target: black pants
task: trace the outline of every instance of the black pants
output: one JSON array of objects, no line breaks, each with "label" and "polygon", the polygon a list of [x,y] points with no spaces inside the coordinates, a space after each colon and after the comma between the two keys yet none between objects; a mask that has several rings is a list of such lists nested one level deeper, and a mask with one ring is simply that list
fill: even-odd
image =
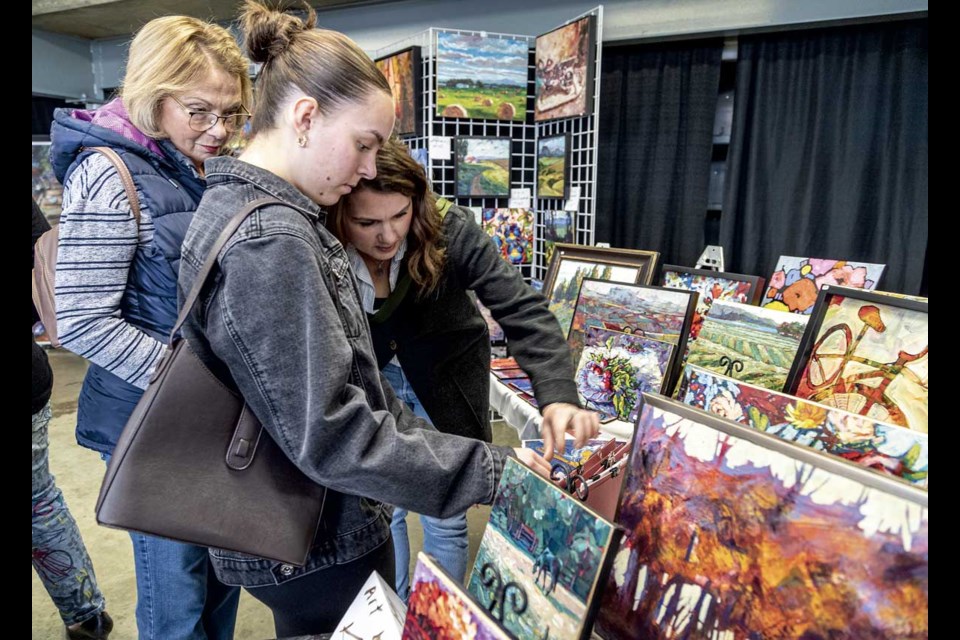
[{"label": "black pants", "polygon": [[270,608],[274,616],[275,630],[278,638],[335,632],[335,626],[343,616],[373,570],[377,570],[388,586],[395,585],[395,560],[392,539],[388,539],[384,544],[364,556],[346,564],[332,566],[289,581],[281,585],[257,587],[247,589],[250,594]]}]

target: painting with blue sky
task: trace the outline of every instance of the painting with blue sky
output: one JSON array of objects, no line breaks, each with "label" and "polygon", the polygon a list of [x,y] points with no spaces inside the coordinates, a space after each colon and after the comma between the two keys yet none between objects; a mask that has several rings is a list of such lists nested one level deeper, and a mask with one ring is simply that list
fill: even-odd
[{"label": "painting with blue sky", "polygon": [[439,117],[492,119],[525,121],[526,117],[527,86],[529,71],[529,44],[527,39],[504,36],[486,36],[440,31],[437,35],[437,113]]}]

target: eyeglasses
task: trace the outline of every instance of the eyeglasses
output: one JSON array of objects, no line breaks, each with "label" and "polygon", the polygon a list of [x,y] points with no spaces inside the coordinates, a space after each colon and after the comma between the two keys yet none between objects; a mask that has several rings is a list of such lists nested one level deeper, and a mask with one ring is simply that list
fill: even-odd
[{"label": "eyeglasses", "polygon": [[232,133],[242,129],[246,122],[252,115],[241,105],[242,112],[225,115],[218,115],[212,112],[191,110],[174,97],[169,96],[189,114],[189,125],[191,129],[197,132],[205,132],[215,126],[219,120],[223,120],[225,131]]}]

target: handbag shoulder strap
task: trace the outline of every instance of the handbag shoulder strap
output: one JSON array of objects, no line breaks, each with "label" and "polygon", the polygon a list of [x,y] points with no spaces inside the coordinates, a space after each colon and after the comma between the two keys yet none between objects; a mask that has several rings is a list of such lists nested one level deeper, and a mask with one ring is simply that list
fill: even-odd
[{"label": "handbag shoulder strap", "polygon": [[244,220],[255,210],[269,204],[277,204],[286,205],[286,203],[274,198],[261,198],[248,204],[228,222],[217,238],[210,250],[196,277],[190,292],[186,299],[171,333],[170,343],[173,344],[174,337],[178,331],[195,304],[204,285],[216,261],[220,251]]},{"label": "handbag shoulder strap", "polygon": [[127,167],[121,157],[111,148],[104,146],[96,146],[94,147],[85,147],[85,149],[98,152],[107,157],[117,170],[129,201],[132,212],[139,229],[140,215],[140,205],[139,200],[133,179]]}]

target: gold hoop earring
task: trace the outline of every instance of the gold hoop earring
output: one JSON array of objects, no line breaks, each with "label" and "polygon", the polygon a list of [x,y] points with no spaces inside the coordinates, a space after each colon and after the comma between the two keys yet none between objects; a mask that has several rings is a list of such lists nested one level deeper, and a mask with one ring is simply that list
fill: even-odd
[{"label": "gold hoop earring", "polygon": [[308,139],[306,134],[301,134],[297,139],[297,143],[299,147],[303,148],[306,146]]}]

